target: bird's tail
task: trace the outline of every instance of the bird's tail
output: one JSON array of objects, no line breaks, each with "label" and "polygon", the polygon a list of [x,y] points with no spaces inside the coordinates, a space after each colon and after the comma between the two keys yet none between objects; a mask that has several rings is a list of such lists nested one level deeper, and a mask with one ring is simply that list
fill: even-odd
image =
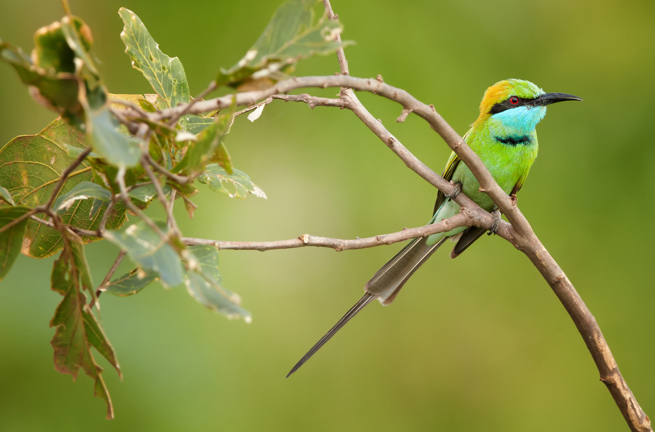
[{"label": "bird's tail", "polygon": [[448,237],[444,237],[433,244],[428,244],[428,237],[423,237],[416,239],[410,243],[388,262],[369,280],[365,286],[365,291],[377,297],[380,302],[384,305],[390,304],[395,298],[402,287],[417,269],[443,244]]},{"label": "bird's tail", "polygon": [[378,298],[382,304],[386,305],[392,302],[404,284],[409,278],[443,243],[448,238],[446,237],[431,245],[427,245],[427,238],[417,238],[406,246],[377,272],[365,286],[366,293],[302,358],[292,369],[288,374],[287,378],[295,372],[305,363],[326,343],[349,321],[359,312],[374,299]]},{"label": "bird's tail", "polygon": [[376,296],[366,293],[320,340],[314,345],[292,369],[288,374],[287,378],[295,372],[306,362],[328,341],[351,319],[361,310],[373,300]]}]

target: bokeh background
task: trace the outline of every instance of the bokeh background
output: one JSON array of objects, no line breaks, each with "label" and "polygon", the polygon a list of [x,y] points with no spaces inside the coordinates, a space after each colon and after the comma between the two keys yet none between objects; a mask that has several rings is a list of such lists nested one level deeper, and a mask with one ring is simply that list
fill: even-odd
[{"label": "bokeh background", "polygon": [[[0,431],[352,431],[359,430],[614,431],[627,429],[569,316],[527,259],[498,237],[485,237],[462,257],[451,261],[444,247],[415,275],[393,307],[370,306],[290,380],[283,379],[290,368],[360,295],[363,284],[400,246],[337,253],[323,248],[265,252],[223,251],[220,256],[225,286],[239,293],[254,317],[252,324],[227,320],[195,303],[181,287],[165,291],[157,284],[130,298],[102,297],[102,318],[125,375],[122,382],[109,367],[105,374],[117,412],[115,421],[105,421],[103,401],[92,396],[92,382],[84,375],[75,382],[53,370],[49,321],[61,297],[48,288],[53,259],[37,260],[20,257],[0,288]],[[631,388],[647,413],[655,414],[655,292],[653,288],[655,157],[653,132],[655,5],[651,0],[457,1],[334,0],[333,6],[345,25],[344,38],[358,42],[346,50],[353,76],[382,77],[431,104],[462,134],[476,117],[483,90],[498,80],[513,77],[532,80],[547,91],[579,94],[585,102],[554,105],[539,129],[541,152],[518,202],[548,250],[560,263],[596,317]],[[226,240],[272,240],[292,238],[304,233],[343,238],[363,237],[421,225],[429,219],[436,191],[406,167],[348,111],[275,101],[254,124],[239,117],[227,141],[235,166],[250,174],[270,199],[233,200],[205,189],[194,199],[200,207],[191,221],[180,206],[177,215],[185,235]],[[122,26],[116,10],[123,5],[139,14],[165,53],[182,59],[194,95],[202,90],[222,66],[232,66],[255,41],[279,3],[275,1],[70,0],[73,11],[91,25],[107,85],[114,94],[152,92],[139,72],[132,69],[119,36]],[[55,117],[32,101],[11,68],[0,65],[0,142],[39,131]],[[450,151],[424,121],[412,116],[403,124],[394,123],[401,108],[374,95],[360,94],[364,103],[413,153],[440,172]],[[30,50],[34,30],[62,17],[58,0],[0,1],[0,37]],[[96,242],[86,249],[95,282],[99,284],[118,251],[111,245]],[[302,61],[296,75],[331,74],[339,70],[335,55]],[[334,88],[312,93],[333,97]]]}]

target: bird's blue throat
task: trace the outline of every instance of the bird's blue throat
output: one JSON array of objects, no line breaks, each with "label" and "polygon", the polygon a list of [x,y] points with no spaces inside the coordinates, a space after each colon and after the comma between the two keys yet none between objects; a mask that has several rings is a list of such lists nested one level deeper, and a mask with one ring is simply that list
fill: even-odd
[{"label": "bird's blue throat", "polygon": [[546,106],[531,107],[522,106],[515,108],[506,110],[491,116],[492,128],[495,136],[499,136],[503,138],[510,137],[523,137],[528,136],[531,132],[535,130],[536,125],[543,119],[546,114]]}]

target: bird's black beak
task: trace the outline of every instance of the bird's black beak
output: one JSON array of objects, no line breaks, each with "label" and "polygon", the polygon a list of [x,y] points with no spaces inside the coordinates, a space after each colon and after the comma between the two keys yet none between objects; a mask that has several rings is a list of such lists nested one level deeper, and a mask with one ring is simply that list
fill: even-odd
[{"label": "bird's black beak", "polygon": [[563,93],[547,93],[540,96],[532,101],[534,106],[544,106],[559,102],[566,101],[582,101],[583,99],[577,96],[572,95]]}]

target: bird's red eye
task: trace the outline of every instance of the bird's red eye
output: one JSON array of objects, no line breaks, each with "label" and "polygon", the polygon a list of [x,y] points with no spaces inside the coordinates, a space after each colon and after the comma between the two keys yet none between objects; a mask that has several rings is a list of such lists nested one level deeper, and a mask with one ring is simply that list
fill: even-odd
[{"label": "bird's red eye", "polygon": [[512,105],[517,105],[519,102],[519,98],[515,96],[512,96],[509,100]]}]

